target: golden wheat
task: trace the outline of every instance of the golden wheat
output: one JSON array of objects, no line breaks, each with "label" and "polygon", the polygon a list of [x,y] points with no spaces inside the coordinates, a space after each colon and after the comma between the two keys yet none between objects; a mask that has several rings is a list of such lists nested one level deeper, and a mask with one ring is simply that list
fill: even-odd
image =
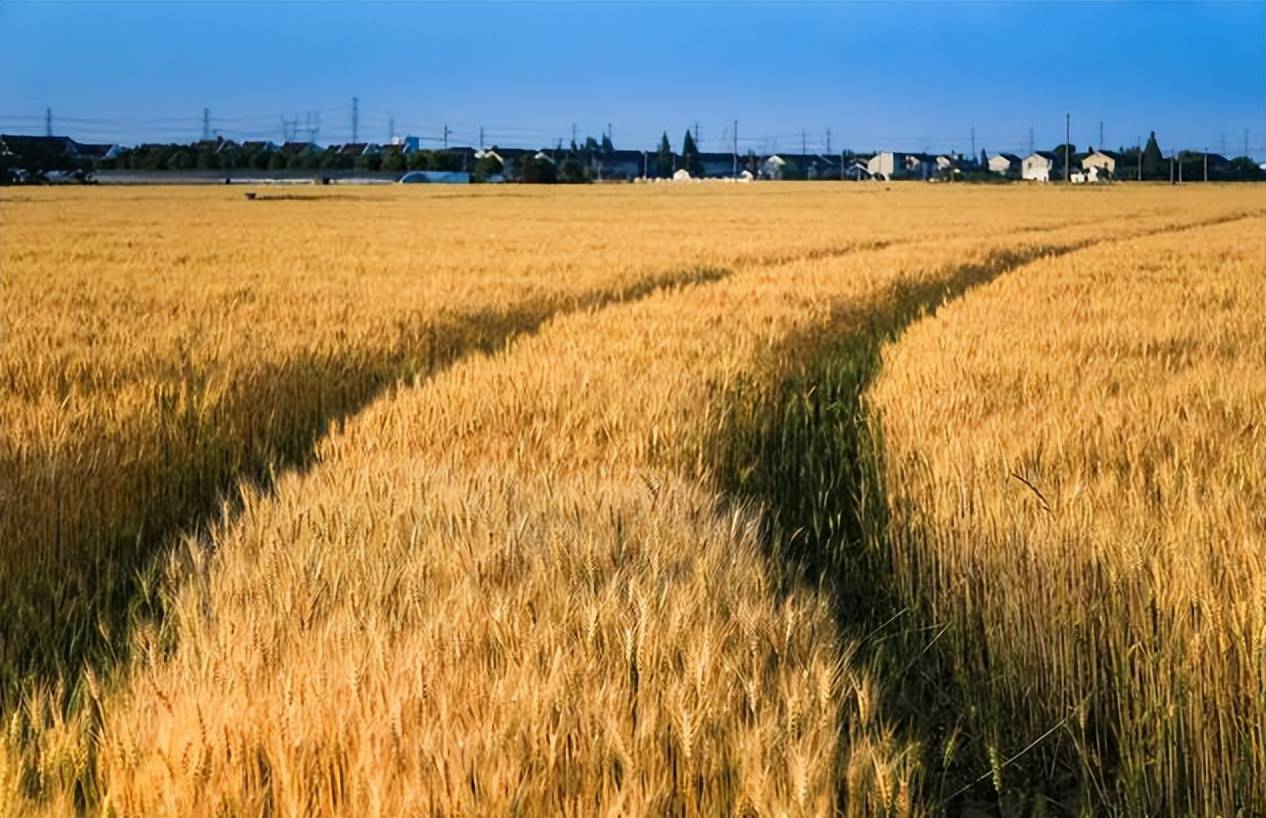
[{"label": "golden wheat", "polygon": [[[991,191],[773,186],[741,189],[429,192],[383,191],[248,203],[225,191],[56,191],[4,203],[6,425],[0,436],[7,489],[0,524],[0,588],[43,588],[71,627],[39,631],[41,611],[9,607],[7,645],[46,640],[47,663],[6,654],[5,740],[0,749],[0,802],[20,811],[124,815],[623,814],[909,814],[919,810],[922,748],[890,726],[881,681],[853,651],[830,588],[797,584],[768,537],[760,509],[726,493],[722,474],[749,456],[732,424],[735,394],[771,395],[800,359],[835,334],[865,332],[876,314],[908,289],[984,279],[1036,255],[1233,216],[1257,205],[1240,191]],[[121,583],[91,616],[131,627],[103,637],[123,658],[80,657],[74,594],[98,575],[160,565],[164,590]],[[47,243],[54,223],[70,223],[79,235]],[[214,519],[217,499],[237,490],[241,500]],[[166,602],[135,610],[137,597]]]},{"label": "golden wheat", "polygon": [[872,395],[884,427],[897,569],[912,598],[925,602],[932,620],[954,622],[950,638],[985,731],[1009,724],[1009,742],[1017,750],[1052,726],[1061,727],[1035,754],[1083,767],[1111,804],[1129,814],[1254,814],[1266,807],[1266,702],[1263,692],[1266,508],[1261,466],[1266,460],[1266,341],[1261,316],[1266,297],[1261,215],[1231,223],[1111,244],[1031,265],[982,288],[910,331],[885,356],[885,372]]}]

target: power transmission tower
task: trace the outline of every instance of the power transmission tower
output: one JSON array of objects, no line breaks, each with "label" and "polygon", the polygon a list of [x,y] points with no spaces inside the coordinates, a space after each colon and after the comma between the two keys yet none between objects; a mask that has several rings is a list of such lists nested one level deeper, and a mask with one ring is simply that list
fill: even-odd
[{"label": "power transmission tower", "polygon": [[51,107],[46,107],[45,118],[45,135],[51,137],[52,135],[52,112]]},{"label": "power transmission tower", "polygon": [[202,141],[207,141],[210,137],[210,121],[209,108],[204,107],[202,125],[202,132],[201,137]]},{"label": "power transmission tower", "polygon": [[353,96],[352,103],[351,121],[352,129],[352,143],[358,143],[358,138],[359,121],[358,112],[358,98]]}]

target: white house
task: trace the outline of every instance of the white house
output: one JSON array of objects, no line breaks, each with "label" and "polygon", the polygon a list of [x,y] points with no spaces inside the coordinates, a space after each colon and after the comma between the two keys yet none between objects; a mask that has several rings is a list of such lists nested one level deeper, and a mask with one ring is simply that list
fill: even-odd
[{"label": "white house", "polygon": [[1018,174],[1021,170],[1022,166],[1022,161],[1020,157],[1016,155],[1008,153],[998,153],[988,158],[988,170],[995,173],[1004,175],[1014,173]]},{"label": "white house", "polygon": [[768,157],[761,162],[759,169],[759,175],[760,179],[777,180],[783,179],[783,172],[787,162],[779,156],[775,154]]},{"label": "white house", "polygon": [[858,181],[870,179],[872,175],[869,171],[867,162],[860,159],[854,159],[844,166],[843,173],[843,178],[849,180],[854,180]]},{"label": "white house", "polygon": [[1091,150],[1081,161],[1082,169],[1089,171],[1095,168],[1098,177],[1113,178],[1120,172],[1125,170],[1125,162],[1119,153],[1101,150]]},{"label": "white house", "polygon": [[1047,151],[1036,151],[1025,158],[1022,163],[1022,177],[1026,180],[1049,182],[1054,175],[1057,179],[1063,171],[1062,160],[1053,152]]},{"label": "white house", "polygon": [[937,165],[935,158],[921,154],[885,151],[877,153],[867,162],[867,169],[873,177],[885,180],[906,178],[927,179],[934,175]]}]

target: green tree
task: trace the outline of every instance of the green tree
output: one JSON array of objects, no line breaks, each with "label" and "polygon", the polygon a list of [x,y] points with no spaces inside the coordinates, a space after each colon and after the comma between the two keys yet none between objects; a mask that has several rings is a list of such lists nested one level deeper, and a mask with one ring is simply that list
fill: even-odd
[{"label": "green tree", "polygon": [[691,131],[687,129],[684,136],[682,154],[683,165],[694,178],[703,177],[703,171],[701,159]]},{"label": "green tree", "polygon": [[209,150],[202,150],[198,153],[196,162],[198,170],[213,170],[221,168],[220,156],[213,151]]},{"label": "green tree", "polygon": [[564,183],[574,184],[588,181],[585,165],[580,159],[575,156],[568,156],[560,165],[558,172],[558,181]]},{"label": "green tree", "polygon": [[381,168],[383,171],[396,172],[403,172],[406,168],[405,158],[402,152],[398,149],[394,149],[386,152],[382,158]]},{"label": "green tree", "polygon": [[674,171],[674,156],[666,132],[664,132],[661,141],[659,149],[656,156],[655,173],[654,175],[660,178],[664,178],[671,177]]},{"label": "green tree", "polygon": [[1157,142],[1155,132],[1151,131],[1143,152],[1143,172],[1145,179],[1168,178],[1168,167]]},{"label": "green tree", "polygon": [[521,182],[533,184],[538,183],[553,183],[557,181],[557,170],[552,162],[548,159],[542,158],[538,159],[532,154],[525,153],[515,159],[517,173],[515,174]]},{"label": "green tree", "polygon": [[496,175],[501,174],[503,170],[502,164],[496,157],[490,156],[484,156],[476,161],[473,168],[472,175],[473,179],[480,182],[487,181],[489,177]]}]

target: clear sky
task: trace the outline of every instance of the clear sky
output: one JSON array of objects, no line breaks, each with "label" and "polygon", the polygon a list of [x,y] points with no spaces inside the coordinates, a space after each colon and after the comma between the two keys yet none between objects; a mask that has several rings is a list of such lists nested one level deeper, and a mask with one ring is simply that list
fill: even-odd
[{"label": "clear sky", "polygon": [[1100,121],[1108,147],[1130,144],[1154,128],[1166,153],[1177,146],[1242,154],[1246,135],[1259,162],[1266,150],[1266,3],[1002,3],[680,4],[658,3],[381,4],[359,3],[31,3],[3,0],[0,4],[0,131],[43,133],[45,106],[53,108],[53,130],[87,141],[189,140],[200,136],[204,106],[211,109],[211,127],[228,137],[281,139],[281,118],[319,117],[318,143],[350,140],[353,96],[358,98],[360,139],[386,142],[391,118],[396,131],[440,141],[446,123],[453,144],[477,144],[481,124],[488,144],[540,145],[602,131],[610,124],[617,148],[650,148],[665,128],[678,147],[683,130],[697,122],[704,150],[730,150],[733,119],[739,122],[740,149],[799,151],[804,128],[809,150],[823,150],[829,127],[832,149],[970,150],[973,126],[977,151],[1027,151],[1030,126],[1038,149],[1063,142],[1064,113],[1072,116],[1072,142],[1098,146]]}]

